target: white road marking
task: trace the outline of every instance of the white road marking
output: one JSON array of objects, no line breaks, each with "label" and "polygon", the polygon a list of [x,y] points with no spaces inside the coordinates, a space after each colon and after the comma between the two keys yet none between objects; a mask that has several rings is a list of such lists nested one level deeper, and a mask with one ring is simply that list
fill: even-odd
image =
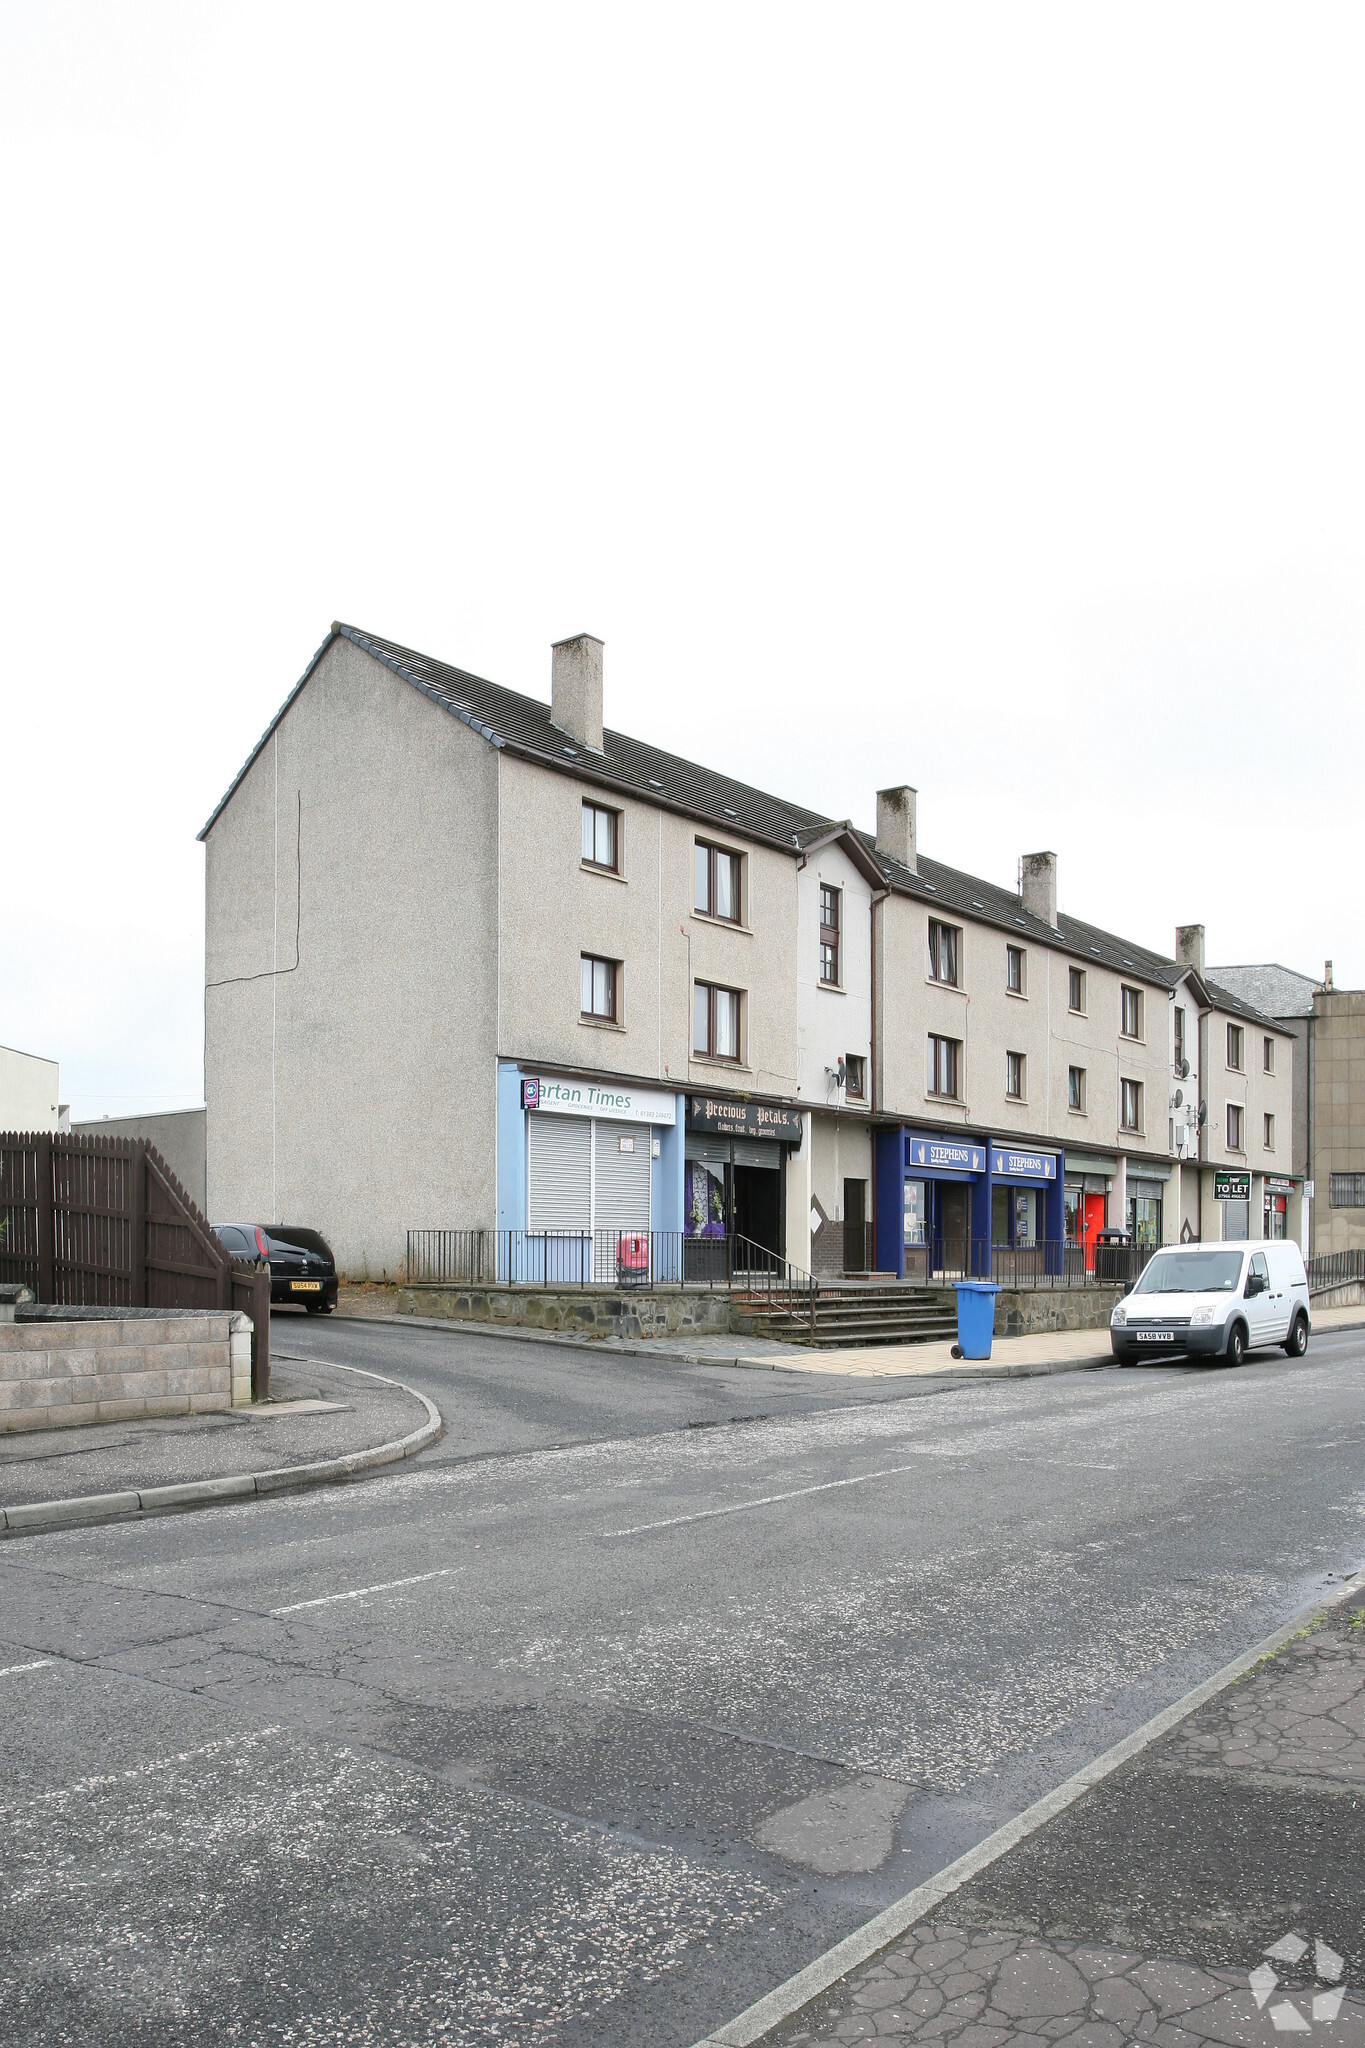
[{"label": "white road marking", "polygon": [[834,1481],[819,1483],[713,1509],[676,1516],[633,1527],[601,1532],[604,1537],[617,1538],[739,1513],[801,1497],[854,1486],[885,1477],[902,1475],[916,1469],[916,1464],[906,1464]]},{"label": "white road marking", "polygon": [[8,1667],[0,1668],[0,1678],[47,1668],[55,1661],[47,1658],[31,1662],[18,1664]]},{"label": "white road marking", "polygon": [[423,1583],[442,1576],[452,1575],[464,1568],[443,1568],[439,1570],[395,1581],[378,1584],[293,1603],[270,1610],[273,1618],[335,1602],[356,1599],[367,1595]]}]

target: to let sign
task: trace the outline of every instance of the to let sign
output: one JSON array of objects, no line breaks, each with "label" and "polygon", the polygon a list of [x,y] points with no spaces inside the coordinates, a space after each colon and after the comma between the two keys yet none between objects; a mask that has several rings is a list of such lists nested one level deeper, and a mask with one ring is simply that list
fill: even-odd
[{"label": "to let sign", "polygon": [[1216,1170],[1214,1176],[1214,1196],[1216,1200],[1250,1201],[1250,1173],[1246,1171],[1226,1171]]}]

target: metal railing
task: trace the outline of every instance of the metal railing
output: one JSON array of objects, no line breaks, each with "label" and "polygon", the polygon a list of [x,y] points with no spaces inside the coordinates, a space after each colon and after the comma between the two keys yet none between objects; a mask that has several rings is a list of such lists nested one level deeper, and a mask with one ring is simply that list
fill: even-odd
[{"label": "metal railing", "polygon": [[1310,1294],[1326,1292],[1336,1288],[1365,1282],[1365,1249],[1315,1255],[1307,1263],[1307,1276]]},{"label": "metal railing", "polygon": [[1041,1239],[1014,1245],[952,1234],[937,1234],[904,1246],[906,1282],[927,1286],[947,1284],[960,1279],[989,1278],[1002,1287],[1072,1289],[1135,1282],[1157,1247],[1149,1244],[1103,1245],[1091,1247],[1088,1263],[1085,1246],[1070,1240]]},{"label": "metal railing", "polygon": [[782,1256],[740,1235],[704,1236],[641,1230],[567,1230],[419,1229],[407,1231],[405,1276],[409,1285],[450,1287],[521,1286],[561,1288],[600,1285],[649,1288],[674,1287],[768,1292],[795,1284],[778,1278],[779,1272],[799,1273]]}]

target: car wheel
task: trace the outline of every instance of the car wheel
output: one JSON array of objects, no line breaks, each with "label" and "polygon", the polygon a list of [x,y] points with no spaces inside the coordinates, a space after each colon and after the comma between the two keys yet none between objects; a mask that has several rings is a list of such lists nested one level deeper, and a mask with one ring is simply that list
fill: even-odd
[{"label": "car wheel", "polygon": [[1227,1341],[1226,1357],[1230,1366],[1239,1367],[1244,1363],[1246,1352],[1246,1337],[1243,1325],[1239,1322],[1233,1325]]},{"label": "car wheel", "polygon": [[1284,1346],[1287,1355],[1293,1358],[1302,1358],[1306,1353],[1308,1346],[1308,1327],[1306,1319],[1301,1313],[1296,1317]]},{"label": "car wheel", "polygon": [[323,1312],[323,1303],[308,1301],[303,1304],[308,1314],[312,1315]]}]

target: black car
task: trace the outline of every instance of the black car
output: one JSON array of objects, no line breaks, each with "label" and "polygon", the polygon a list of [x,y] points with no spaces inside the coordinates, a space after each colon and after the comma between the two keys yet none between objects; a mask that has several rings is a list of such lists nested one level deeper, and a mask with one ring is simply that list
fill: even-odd
[{"label": "black car", "polygon": [[330,1313],[337,1303],[338,1279],[332,1251],[318,1232],[302,1226],[236,1224],[215,1226],[215,1233],[232,1256],[256,1261],[266,1259],[271,1275],[271,1305],[287,1303],[302,1307],[313,1313]]}]

